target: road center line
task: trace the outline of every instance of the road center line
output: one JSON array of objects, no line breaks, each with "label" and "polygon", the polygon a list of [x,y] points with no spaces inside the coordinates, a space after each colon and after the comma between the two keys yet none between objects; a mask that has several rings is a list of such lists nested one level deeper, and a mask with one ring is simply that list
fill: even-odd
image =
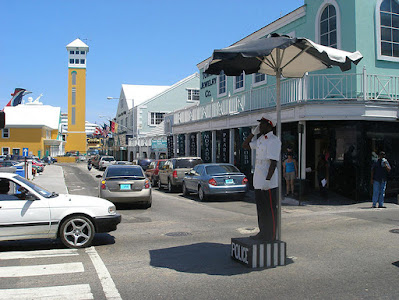
[{"label": "road center line", "polygon": [[101,258],[97,252],[94,247],[84,249],[89,256],[95,268],[103,288],[104,294],[105,292],[106,299],[122,299],[106,267]]}]

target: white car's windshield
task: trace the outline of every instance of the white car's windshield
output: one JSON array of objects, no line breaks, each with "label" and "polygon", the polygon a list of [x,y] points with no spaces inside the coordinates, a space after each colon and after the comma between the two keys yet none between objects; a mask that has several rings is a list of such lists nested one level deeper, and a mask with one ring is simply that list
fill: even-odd
[{"label": "white car's windshield", "polygon": [[48,198],[56,196],[58,194],[52,193],[50,192],[37,185],[36,185],[22,177],[18,175],[18,176],[15,177],[16,180],[25,184],[37,192],[42,196]]}]

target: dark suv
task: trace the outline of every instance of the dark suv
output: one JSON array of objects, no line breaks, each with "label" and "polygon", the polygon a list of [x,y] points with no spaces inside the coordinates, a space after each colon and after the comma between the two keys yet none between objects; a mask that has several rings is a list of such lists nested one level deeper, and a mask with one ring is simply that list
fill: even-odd
[{"label": "dark suv", "polygon": [[192,169],[192,168],[198,164],[203,163],[202,159],[199,157],[180,157],[178,158],[173,158],[166,161],[162,168],[159,169],[158,178],[158,186],[161,190],[163,186],[167,186],[168,191],[170,192],[174,191],[177,187],[181,187],[182,183],[185,173]]}]

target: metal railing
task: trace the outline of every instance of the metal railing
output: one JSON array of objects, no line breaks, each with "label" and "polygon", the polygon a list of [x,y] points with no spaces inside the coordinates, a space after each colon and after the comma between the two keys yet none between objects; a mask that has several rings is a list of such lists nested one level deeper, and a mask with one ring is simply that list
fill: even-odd
[{"label": "metal railing", "polygon": [[[306,75],[302,78],[296,79],[286,79],[281,81],[281,104],[286,105],[292,103],[296,103],[314,101],[334,101],[338,100],[365,101],[379,100],[384,101],[399,101],[399,76],[373,75],[368,75],[365,68],[361,74],[316,74]],[[255,88],[220,99],[204,105],[198,105],[173,112],[175,125],[202,120],[228,115],[232,115],[247,111],[252,111],[272,107],[276,105],[276,85],[268,85]]]}]

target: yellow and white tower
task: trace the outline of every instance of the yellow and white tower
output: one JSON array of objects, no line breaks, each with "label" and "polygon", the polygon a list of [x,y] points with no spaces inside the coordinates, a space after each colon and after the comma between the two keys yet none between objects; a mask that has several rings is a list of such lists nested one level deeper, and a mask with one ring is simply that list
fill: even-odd
[{"label": "yellow and white tower", "polygon": [[68,53],[68,131],[66,140],[65,151],[79,151],[79,153],[86,153],[87,147],[85,128],[86,98],[86,58],[89,48],[86,44],[79,39],[77,39],[66,46]]}]

